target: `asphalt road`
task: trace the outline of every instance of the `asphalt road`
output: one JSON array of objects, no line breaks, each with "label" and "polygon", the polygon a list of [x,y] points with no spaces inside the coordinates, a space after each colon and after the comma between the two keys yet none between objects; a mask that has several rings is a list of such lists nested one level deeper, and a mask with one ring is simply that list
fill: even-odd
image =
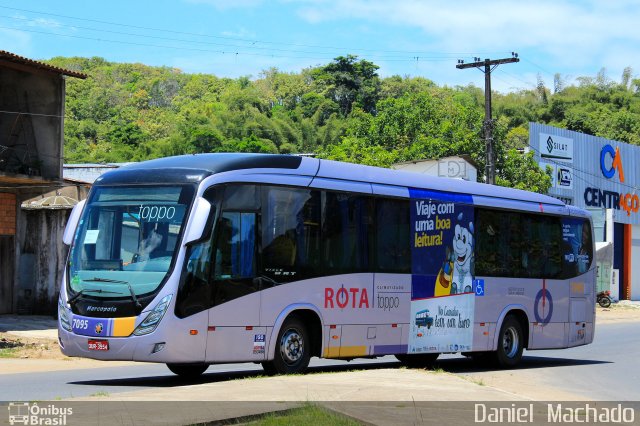
[{"label": "asphalt road", "polygon": [[[510,375],[532,376],[531,386],[542,386],[567,392],[586,399],[605,400],[640,400],[640,370],[637,363],[640,358],[640,336],[637,323],[616,323],[597,326],[595,339],[592,345],[564,350],[534,351],[526,353],[520,368],[508,372],[494,371],[478,366],[468,359],[460,356],[446,355],[439,360],[437,366],[451,373],[469,377],[483,377],[490,373]],[[186,381],[174,375],[163,365],[141,365],[33,373],[0,375],[0,401],[47,400],[124,392],[147,389],[176,387],[202,383],[210,383],[264,375],[262,368],[255,364],[232,364],[211,366],[203,376],[195,381]],[[312,371],[333,371],[395,367],[401,365],[392,357],[385,357],[375,360],[357,360],[350,362],[313,359],[311,365]]]},{"label": "asphalt road", "polygon": [[[544,389],[552,389],[575,395],[580,399],[611,401],[640,401],[640,336],[639,323],[607,323],[596,327],[596,333],[593,344],[569,349],[536,351],[526,352],[521,365],[515,370],[487,372],[465,359],[448,357],[439,361],[440,367],[449,372],[473,378],[480,378],[490,376],[519,377],[521,385],[540,386],[543,390],[528,394],[544,395]],[[510,388],[499,386],[506,390]],[[526,395],[528,392],[518,392]]]}]

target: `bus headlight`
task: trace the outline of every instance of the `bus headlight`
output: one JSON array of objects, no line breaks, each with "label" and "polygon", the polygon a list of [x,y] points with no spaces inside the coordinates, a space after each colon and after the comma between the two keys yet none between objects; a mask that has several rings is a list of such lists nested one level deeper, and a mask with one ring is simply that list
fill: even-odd
[{"label": "bus headlight", "polygon": [[139,325],[134,331],[133,334],[139,336],[148,334],[154,331],[157,327],[167,309],[172,298],[172,294],[171,294],[164,297],[156,306]]},{"label": "bus headlight", "polygon": [[71,322],[70,324],[69,317],[67,311],[67,309],[64,303],[61,298],[59,298],[58,309],[58,315],[59,321],[63,329],[70,332],[72,331]]}]

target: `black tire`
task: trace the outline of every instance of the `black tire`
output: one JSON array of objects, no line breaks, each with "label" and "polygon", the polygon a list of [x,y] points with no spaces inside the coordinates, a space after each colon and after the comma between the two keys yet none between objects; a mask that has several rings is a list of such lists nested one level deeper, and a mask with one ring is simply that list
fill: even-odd
[{"label": "black tire", "polygon": [[270,362],[263,363],[263,367],[268,374],[290,374],[303,373],[308,366],[310,359],[311,343],[310,336],[304,323],[297,316],[293,316],[286,319],[281,328],[278,334],[276,344],[274,360]]},{"label": "black tire", "polygon": [[426,354],[396,354],[395,357],[402,363],[407,367],[412,368],[431,368],[437,359],[440,353],[428,353]]},{"label": "black tire", "polygon": [[200,376],[208,369],[209,365],[207,364],[166,364],[170,371],[179,376],[185,378],[191,379],[196,378]]},{"label": "black tire", "polygon": [[522,328],[518,320],[513,316],[509,315],[505,319],[500,329],[498,346],[497,350],[494,354],[495,360],[498,366],[504,368],[511,368],[517,365],[521,359],[525,343]]},{"label": "black tire", "polygon": [[603,308],[608,308],[611,306],[611,302],[612,303],[610,298],[606,296],[602,297],[601,296],[598,300],[599,305]]}]

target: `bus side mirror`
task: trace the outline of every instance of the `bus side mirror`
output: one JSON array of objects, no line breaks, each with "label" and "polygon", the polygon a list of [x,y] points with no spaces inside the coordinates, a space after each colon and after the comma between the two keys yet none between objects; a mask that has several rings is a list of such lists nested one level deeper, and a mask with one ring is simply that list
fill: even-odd
[{"label": "bus side mirror", "polygon": [[186,245],[192,243],[201,239],[205,233],[208,220],[211,209],[211,205],[208,201],[201,197],[197,197],[193,208],[191,218],[190,216],[184,238],[184,244]]},{"label": "bus side mirror", "polygon": [[86,200],[82,200],[77,203],[73,208],[71,212],[70,216],[67,222],[63,235],[63,243],[67,245],[71,245],[76,231],[80,216],[82,212],[86,202]]}]

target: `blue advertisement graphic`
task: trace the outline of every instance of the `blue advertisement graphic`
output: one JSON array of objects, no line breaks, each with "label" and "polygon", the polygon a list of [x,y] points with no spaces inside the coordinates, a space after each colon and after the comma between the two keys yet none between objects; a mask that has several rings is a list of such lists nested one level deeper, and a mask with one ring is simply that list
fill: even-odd
[{"label": "blue advertisement graphic", "polygon": [[412,285],[411,314],[408,341],[408,353],[430,353],[468,351],[472,349],[475,299],[478,289],[484,292],[484,286],[473,281],[474,233],[474,213],[471,196],[463,194],[455,194],[421,190],[410,190],[411,202]]},{"label": "blue advertisement graphic", "polygon": [[472,287],[473,261],[473,215],[472,196],[464,194],[456,194],[414,189],[410,191],[411,203],[412,249],[412,300],[473,291]]}]

